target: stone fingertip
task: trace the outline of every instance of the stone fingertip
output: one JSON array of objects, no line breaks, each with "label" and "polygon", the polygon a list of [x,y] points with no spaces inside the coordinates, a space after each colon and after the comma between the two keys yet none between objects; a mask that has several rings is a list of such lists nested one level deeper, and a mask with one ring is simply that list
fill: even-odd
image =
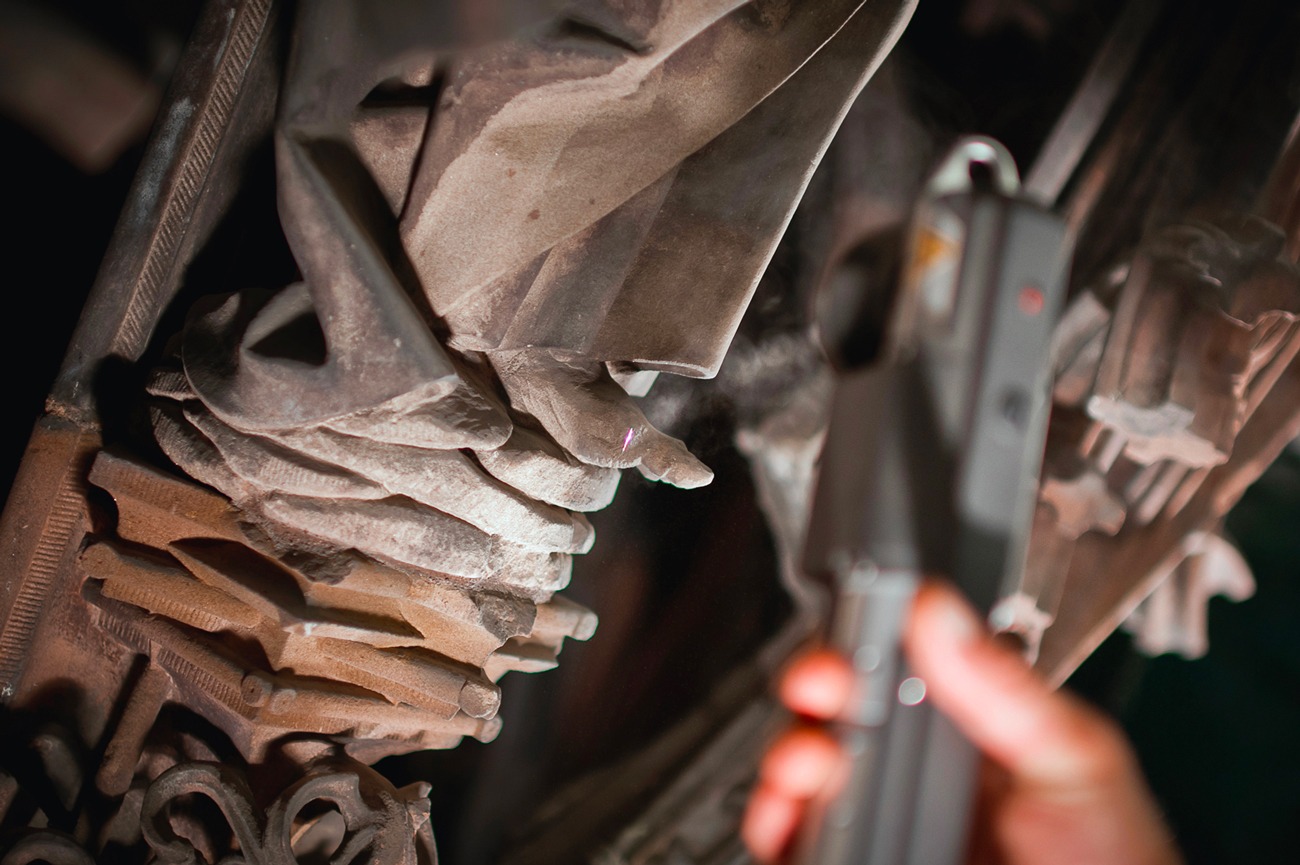
[{"label": "stone fingertip", "polygon": [[501,696],[499,688],[489,683],[469,681],[464,684],[459,695],[459,708],[468,715],[475,718],[486,719],[494,718],[500,706]]},{"label": "stone fingertip", "polygon": [[663,481],[682,489],[696,489],[710,484],[714,478],[714,473],[710,468],[683,447],[681,455],[673,459],[669,467],[662,475]]},{"label": "stone fingertip", "polygon": [[705,486],[712,482],[714,475],[712,470],[688,451],[680,441],[672,440],[675,446],[670,454],[647,454],[638,465],[638,469],[644,477],[650,480],[664,482],[682,489],[693,489]]},{"label": "stone fingertip", "polygon": [[595,529],[587,518],[581,514],[571,512],[570,516],[573,524],[573,538],[570,552],[577,554],[585,554],[593,548],[596,537]]},{"label": "stone fingertip", "polygon": [[685,469],[674,472],[672,477],[667,480],[675,486],[685,489],[694,489],[709,485],[715,477],[714,472],[702,462],[692,457],[692,464]]}]

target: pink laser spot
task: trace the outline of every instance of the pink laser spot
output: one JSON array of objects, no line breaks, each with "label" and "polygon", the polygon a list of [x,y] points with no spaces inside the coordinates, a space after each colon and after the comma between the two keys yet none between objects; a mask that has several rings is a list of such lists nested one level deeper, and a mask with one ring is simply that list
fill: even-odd
[{"label": "pink laser spot", "polygon": [[628,429],[623,439],[622,446],[622,451],[625,453],[634,438],[635,432],[634,428],[628,428]]},{"label": "pink laser spot", "polygon": [[1018,305],[1021,311],[1028,316],[1036,316],[1044,309],[1045,300],[1042,290],[1032,285],[1027,285],[1022,288],[1018,297]]}]

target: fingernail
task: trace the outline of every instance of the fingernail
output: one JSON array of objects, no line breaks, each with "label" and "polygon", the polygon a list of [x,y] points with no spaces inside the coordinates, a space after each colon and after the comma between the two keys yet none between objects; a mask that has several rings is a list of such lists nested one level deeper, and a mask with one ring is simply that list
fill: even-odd
[{"label": "fingernail", "polygon": [[681,442],[674,439],[667,439],[668,444],[657,449],[648,450],[642,458],[640,468],[642,474],[653,480],[662,480],[674,486],[685,489],[692,489],[707,485],[712,481],[715,473],[690,453]]}]

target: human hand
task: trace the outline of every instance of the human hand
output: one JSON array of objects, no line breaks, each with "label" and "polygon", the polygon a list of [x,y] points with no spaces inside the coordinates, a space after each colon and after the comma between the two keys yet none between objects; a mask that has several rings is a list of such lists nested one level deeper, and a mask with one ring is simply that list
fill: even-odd
[{"label": "human hand", "polygon": [[[1014,651],[992,640],[974,612],[953,589],[930,581],[917,594],[903,644],[914,671],[927,683],[927,696],[987,757],[970,862],[1006,865],[1173,865],[1181,861],[1125,738],[1112,722],[1072,695],[1050,689]],[[835,741],[823,728],[809,724],[789,731],[775,743],[766,756],[742,826],[742,838],[760,861],[775,862],[787,853],[809,800],[835,781],[840,755]],[[816,722],[835,718],[849,698],[853,675],[846,660],[823,649],[801,657],[788,671],[781,685],[781,698],[792,710]]]}]

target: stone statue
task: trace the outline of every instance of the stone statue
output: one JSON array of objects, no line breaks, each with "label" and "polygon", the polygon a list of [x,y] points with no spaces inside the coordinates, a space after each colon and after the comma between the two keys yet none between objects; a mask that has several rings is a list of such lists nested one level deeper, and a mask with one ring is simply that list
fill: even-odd
[{"label": "stone statue", "polygon": [[[432,855],[415,790],[394,791],[362,766],[385,756],[496,736],[502,674],[553,667],[564,639],[592,636],[595,614],[555,594],[568,582],[572,555],[590,550],[595,534],[583,514],[608,505],[624,467],[687,489],[709,483],[713,474],[677,440],[652,427],[636,403],[660,372],[713,377],[759,280],[844,114],[900,33],[912,6],[899,0],[799,3],[776,0],[583,0],[567,4],[330,0],[299,4],[291,24],[269,0],[215,0],[198,31],[187,74],[170,100],[123,231],[151,224],[105,267],[105,280],[52,401],[81,423],[69,441],[79,467],[65,476],[108,494],[108,522],[92,533],[82,510],[57,539],[76,559],[66,596],[78,611],[61,657],[100,653],[107,659],[94,675],[72,662],[70,677],[119,710],[87,710],[84,735],[104,743],[95,794],[133,804],[113,827],[117,844],[131,846],[133,812],[148,846],[163,860],[217,859],[233,842],[249,861],[286,862],[290,817],[257,817],[241,776],[206,764],[244,762],[254,774],[295,765],[304,780],[276,775],[285,809],[302,806],[301,788],[337,804],[345,819],[334,840],[370,857],[410,842],[402,862]],[[260,135],[272,135],[279,221],[300,277],[290,284],[225,284],[195,300],[180,333],[152,332],[231,195],[228,185]],[[90,385],[107,356],[137,362],[148,354],[147,412],[158,447],[188,478],[136,449],[96,452],[100,424]],[[216,802],[236,840],[186,831],[173,799],[190,795]],[[5,656],[21,706],[25,682],[49,681],[43,662]],[[175,706],[199,716],[220,735],[176,731]],[[287,59],[276,62],[279,26],[290,27]]]},{"label": "stone statue", "polygon": [[[677,441],[652,427],[633,401],[660,372],[713,376],[768,259],[841,118],[907,17],[897,3],[578,3],[516,38],[445,52],[425,3],[373,4],[333,1],[300,6],[274,133],[280,220],[303,279],[274,293],[251,289],[203,300],[191,315],[175,355],[149,381],[157,441],[178,467],[229,497],[278,557],[307,552],[332,567],[333,596],[305,566],[296,569],[298,588],[310,609],[402,618],[374,582],[376,569],[468,597],[467,610],[507,604],[521,623],[492,656],[443,645],[436,625],[404,638],[387,629],[332,631],[275,602],[257,637],[271,664],[244,676],[295,673],[367,688],[393,701],[442,712],[463,733],[465,717],[491,719],[500,700],[493,679],[558,651],[561,636],[590,636],[595,618],[552,598],[568,581],[571,555],[589,550],[594,532],[582,513],[608,505],[623,467],[686,488],[708,483],[713,474]],[[198,581],[227,595],[237,590],[202,573],[246,568],[221,558],[194,566],[171,537],[132,539],[169,550],[184,566],[142,601],[139,572],[105,581],[105,594],[170,618],[180,585]],[[407,728],[405,747],[430,747],[435,725],[419,720],[420,736]],[[539,621],[559,615],[564,623],[541,635]],[[468,678],[446,668],[449,661],[478,671]],[[206,594],[191,606],[212,613]]]}]

